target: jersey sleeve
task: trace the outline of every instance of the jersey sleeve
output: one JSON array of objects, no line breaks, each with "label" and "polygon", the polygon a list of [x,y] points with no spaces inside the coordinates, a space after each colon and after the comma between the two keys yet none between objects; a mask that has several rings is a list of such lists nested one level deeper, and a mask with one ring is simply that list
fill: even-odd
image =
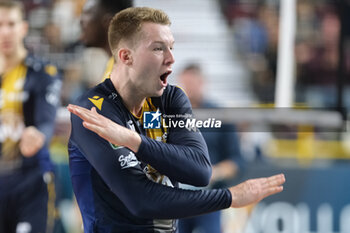
[{"label": "jersey sleeve", "polygon": [[[143,161],[148,163],[162,174],[166,175],[170,178],[179,182],[196,186],[205,186],[209,183],[211,175],[211,165],[206,144],[200,132],[196,129],[183,127],[184,128],[179,127],[175,128],[170,128],[167,143],[157,141],[141,135],[142,141],[137,156]],[[192,115],[192,111],[190,103],[187,97],[181,89],[174,86],[172,90],[169,94],[166,105],[169,106],[166,110],[169,115],[181,116],[176,119],[178,120],[185,120],[186,116]]]},{"label": "jersey sleeve", "polygon": [[[54,129],[56,111],[60,102],[60,92],[62,84],[61,80],[57,72],[52,74],[52,70],[50,73],[46,72],[43,73],[39,81],[36,89],[34,102],[35,106],[35,110],[34,119],[35,125],[38,129],[40,131],[46,136],[46,143],[50,142]],[[53,69],[50,65],[49,68]]]},{"label": "jersey sleeve", "polygon": [[[231,201],[231,195],[228,189],[210,190],[200,190],[194,191],[168,187],[149,180],[143,171],[137,158],[134,153],[127,148],[114,146],[93,132],[82,127],[82,120],[73,114],[71,118],[72,123],[71,144],[78,148],[114,194],[120,199],[133,215],[140,217],[147,218],[167,219],[188,217],[222,209],[230,207]],[[113,121],[122,125],[121,121],[115,117]]]}]

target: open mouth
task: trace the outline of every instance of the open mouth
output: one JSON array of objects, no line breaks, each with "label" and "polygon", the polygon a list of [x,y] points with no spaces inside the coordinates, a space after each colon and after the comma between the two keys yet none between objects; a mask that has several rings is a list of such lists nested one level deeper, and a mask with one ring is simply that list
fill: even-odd
[{"label": "open mouth", "polygon": [[160,76],[160,79],[164,85],[165,84],[167,83],[167,78],[171,73],[171,71],[168,71],[166,72]]}]

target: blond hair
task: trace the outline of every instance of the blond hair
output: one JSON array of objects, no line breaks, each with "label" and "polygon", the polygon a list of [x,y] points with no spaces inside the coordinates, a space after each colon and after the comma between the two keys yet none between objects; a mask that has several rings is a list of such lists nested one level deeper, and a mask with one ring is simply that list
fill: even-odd
[{"label": "blond hair", "polygon": [[108,33],[108,39],[110,48],[113,54],[114,54],[119,45],[121,40],[124,40],[134,42],[136,36],[141,30],[142,23],[148,22],[155,23],[163,25],[169,25],[170,27],[171,22],[167,14],[161,10],[151,8],[147,7],[132,7],[121,11],[114,16],[110,23]]},{"label": "blond hair", "polygon": [[23,19],[25,18],[25,14],[24,7],[22,3],[18,1],[10,1],[6,0],[4,1],[0,1],[0,8],[11,9],[16,9],[20,12],[22,20]]}]

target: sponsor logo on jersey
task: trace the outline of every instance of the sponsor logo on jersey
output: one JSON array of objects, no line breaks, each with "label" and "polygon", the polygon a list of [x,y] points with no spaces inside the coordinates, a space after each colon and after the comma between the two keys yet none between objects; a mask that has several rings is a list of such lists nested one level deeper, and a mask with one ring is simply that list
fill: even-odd
[{"label": "sponsor logo on jersey", "polygon": [[87,98],[101,111],[102,106],[104,99],[104,98],[97,96],[95,96],[91,98]]},{"label": "sponsor logo on jersey", "polygon": [[161,128],[161,114],[158,109],[156,112],[144,112],[143,121],[143,127],[146,129],[157,129]]},{"label": "sponsor logo on jersey", "polygon": [[120,163],[121,169],[124,169],[137,166],[139,163],[139,162],[136,157],[134,153],[132,152],[128,152],[130,153],[126,156],[124,155],[120,155],[118,160]]}]

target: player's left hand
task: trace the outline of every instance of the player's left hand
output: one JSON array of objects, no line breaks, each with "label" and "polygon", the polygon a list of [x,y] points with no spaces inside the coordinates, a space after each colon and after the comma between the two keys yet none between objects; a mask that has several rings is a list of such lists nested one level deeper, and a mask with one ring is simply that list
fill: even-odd
[{"label": "player's left hand", "polygon": [[141,138],[138,133],[134,132],[127,128],[120,125],[105,117],[97,112],[95,107],[92,107],[91,110],[75,105],[69,104],[67,108],[70,112],[80,117],[83,121],[83,126],[99,135],[99,136],[112,143],[119,146],[123,146],[127,147],[133,151],[137,152],[141,143]]},{"label": "player's left hand", "polygon": [[232,196],[232,200],[231,207],[238,208],[242,207],[259,202],[261,200],[269,196],[283,191],[283,185],[286,180],[284,174],[279,174],[273,176],[248,180],[235,186],[229,188]]},{"label": "player's left hand", "polygon": [[32,126],[28,126],[30,127],[25,128],[23,133],[21,137],[20,145],[20,150],[23,156],[28,157],[34,156],[43,146],[45,142],[45,135],[39,131],[36,127]]}]

